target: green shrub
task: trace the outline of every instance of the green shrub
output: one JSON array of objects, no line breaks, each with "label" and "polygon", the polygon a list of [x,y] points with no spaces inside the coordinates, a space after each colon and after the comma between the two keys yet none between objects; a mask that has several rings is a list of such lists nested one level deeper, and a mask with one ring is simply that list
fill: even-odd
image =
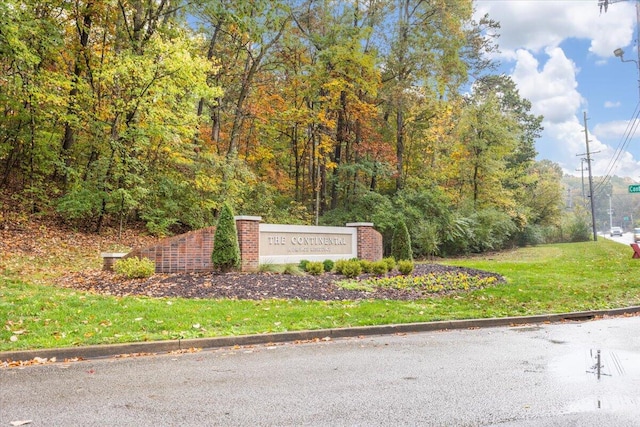
[{"label": "green shrub", "polygon": [[147,258],[130,257],[121,259],[115,262],[112,269],[118,274],[130,279],[135,278],[146,278],[152,276],[155,271],[155,263]]},{"label": "green shrub", "polygon": [[333,269],[335,264],[333,260],[328,259],[323,261],[324,271],[327,272],[331,272]]},{"label": "green shrub", "polygon": [[523,229],[516,234],[516,241],[518,245],[522,247],[529,245],[533,246],[545,243],[544,231],[542,226],[533,224],[527,224]]},{"label": "green shrub", "polygon": [[592,237],[591,234],[591,228],[589,223],[586,217],[577,213],[576,213],[571,221],[569,225],[569,242],[581,242],[590,241]]},{"label": "green shrub", "polygon": [[392,257],[387,257],[382,259],[387,265],[387,271],[392,271],[396,266],[396,260]]},{"label": "green shrub", "polygon": [[305,271],[310,274],[313,275],[319,275],[323,273],[324,271],[324,266],[322,262],[316,261],[308,261],[306,265]]},{"label": "green shrub", "polygon": [[373,269],[373,262],[369,260],[363,259],[361,260],[359,260],[362,270],[362,272],[367,273],[372,273]]},{"label": "green shrub", "polygon": [[211,258],[213,267],[224,272],[239,268],[241,264],[240,250],[237,235],[237,230],[232,209],[229,204],[225,203],[221,211],[214,237],[214,246]]},{"label": "green shrub", "polygon": [[385,261],[379,260],[381,261],[376,261],[371,263],[371,272],[378,275],[383,275],[387,273],[389,271],[387,263]]},{"label": "green shrub", "polygon": [[349,260],[351,261],[346,261],[343,267],[342,268],[342,274],[347,277],[349,278],[353,278],[358,276],[362,273],[362,269],[361,264],[359,261]]},{"label": "green shrub", "polygon": [[344,268],[346,264],[349,261],[342,259],[341,260],[337,260],[334,265],[334,271],[338,274],[344,274]]},{"label": "green shrub", "polygon": [[470,216],[474,222],[473,229],[474,237],[469,248],[474,252],[482,253],[491,250],[498,250],[506,248],[512,236],[516,234],[517,228],[513,220],[507,213],[500,211],[495,208],[486,208],[475,212]]},{"label": "green shrub", "polygon": [[298,264],[298,268],[302,271],[306,271],[306,268],[307,264],[311,261],[304,259],[302,260],[300,260]]},{"label": "green shrub", "polygon": [[398,270],[402,275],[406,275],[410,274],[413,270],[414,269],[414,265],[413,261],[406,260],[403,260],[399,261],[397,266]]},{"label": "green shrub", "polygon": [[394,257],[396,261],[405,260],[413,260],[411,245],[411,241],[409,233],[406,225],[404,221],[400,221],[394,230],[391,247],[391,255]]}]

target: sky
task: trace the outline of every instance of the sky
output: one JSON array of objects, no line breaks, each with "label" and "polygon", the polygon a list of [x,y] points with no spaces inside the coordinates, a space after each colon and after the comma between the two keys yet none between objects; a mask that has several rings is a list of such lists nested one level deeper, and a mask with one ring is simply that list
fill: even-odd
[{"label": "sky", "polygon": [[[511,76],[518,88],[520,95],[532,102],[532,113],[544,116],[542,137],[536,142],[538,160],[547,159],[559,164],[566,174],[581,176],[581,167],[587,168],[586,158],[585,113],[587,118],[587,130],[592,161],[592,174],[599,177],[614,176],[631,178],[635,182],[640,182],[640,120],[635,120],[640,112],[640,69],[638,62],[636,5],[640,0],[609,0],[607,11],[598,7],[599,0],[474,0],[476,20],[485,14],[500,23],[498,43],[500,52],[496,58],[501,64],[501,71]],[[616,48],[623,48],[625,63],[613,54]]]}]

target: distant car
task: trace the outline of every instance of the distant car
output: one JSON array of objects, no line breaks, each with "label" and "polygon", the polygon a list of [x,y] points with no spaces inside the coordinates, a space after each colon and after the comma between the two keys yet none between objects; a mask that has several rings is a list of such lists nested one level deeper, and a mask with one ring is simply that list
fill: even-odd
[{"label": "distant car", "polygon": [[623,235],[623,231],[621,227],[612,227],[610,231],[610,236],[612,237],[615,235],[621,236]]},{"label": "distant car", "polygon": [[633,236],[634,242],[638,243],[639,241],[640,243],[640,228],[634,228],[634,232]]}]

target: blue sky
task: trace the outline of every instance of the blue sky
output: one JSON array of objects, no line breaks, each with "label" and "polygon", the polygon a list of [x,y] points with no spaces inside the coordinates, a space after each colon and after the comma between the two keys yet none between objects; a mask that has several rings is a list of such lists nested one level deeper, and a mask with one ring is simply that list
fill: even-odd
[{"label": "blue sky", "polygon": [[[633,118],[638,116],[640,101],[637,38],[637,20],[636,5],[640,0],[610,0],[607,13],[599,11],[598,0],[474,0],[477,19],[486,13],[501,24],[500,37],[496,40],[501,51],[497,58],[502,64],[502,70],[513,78],[522,96],[532,102],[532,112],[545,116],[543,136],[536,143],[539,159],[549,159],[561,165],[566,174],[580,176],[581,157],[586,151],[584,128],[584,112],[587,113],[590,150],[594,152],[592,165],[594,176],[618,175],[640,182],[640,123]],[[616,48],[624,49],[624,59],[637,62],[623,62],[613,53]]]}]

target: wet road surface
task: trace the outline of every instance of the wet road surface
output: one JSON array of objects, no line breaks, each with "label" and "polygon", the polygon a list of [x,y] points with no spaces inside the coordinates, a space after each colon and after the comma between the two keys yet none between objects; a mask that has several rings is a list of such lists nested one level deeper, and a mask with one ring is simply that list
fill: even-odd
[{"label": "wet road surface", "polygon": [[30,419],[30,426],[382,426],[411,425],[438,426],[640,426],[640,317],[626,317],[583,322],[435,332],[332,340],[309,343],[220,349],[190,354],[95,360],[0,370],[0,426]]}]

